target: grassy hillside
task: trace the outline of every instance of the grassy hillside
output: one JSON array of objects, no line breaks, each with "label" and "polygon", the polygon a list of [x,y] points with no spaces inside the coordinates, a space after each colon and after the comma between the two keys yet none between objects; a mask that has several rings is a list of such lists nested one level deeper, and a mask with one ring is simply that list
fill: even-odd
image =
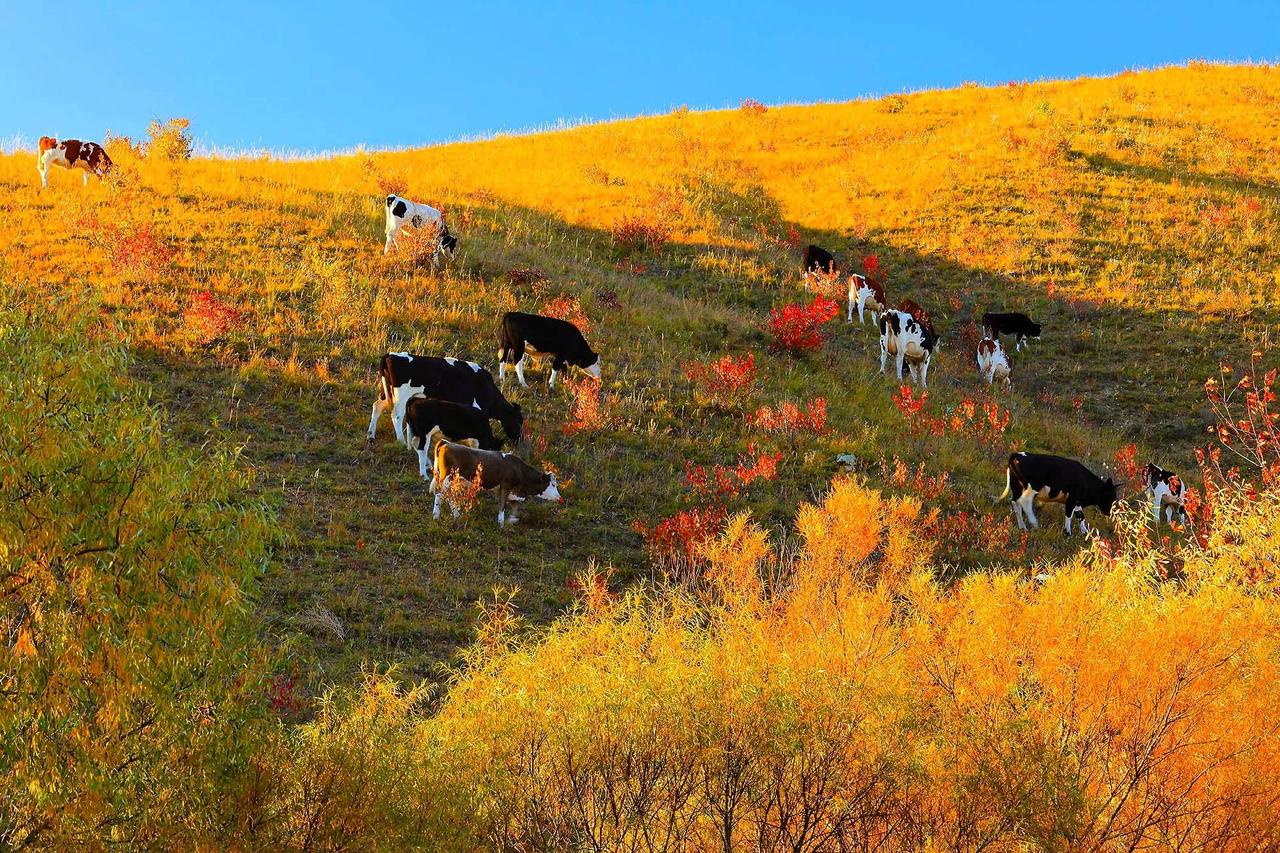
[{"label": "grassy hillside", "polygon": [[[1202,381],[1264,345],[1279,320],[1273,298],[1280,281],[1280,71],[1273,67],[1195,66],[1069,82],[951,90],[845,104],[666,115],[547,134],[312,162],[201,159],[171,164],[122,156],[118,177],[99,185],[59,171],[41,192],[31,154],[0,157],[0,279],[33,311],[47,301],[86,300],[119,321],[135,369],[192,455],[241,444],[259,493],[278,506],[290,536],[264,583],[264,632],[295,639],[298,659],[313,681],[349,680],[363,663],[400,664],[409,675],[428,675],[468,638],[475,602],[496,587],[519,587],[514,603],[532,621],[548,621],[573,598],[572,577],[592,560],[614,570],[614,589],[651,572],[641,530],[697,504],[684,465],[732,465],[747,451],[782,454],[775,477],[723,502],[778,534],[791,528],[796,507],[826,489],[837,453],[855,453],[862,471],[891,492],[924,492],[945,575],[993,565],[1024,574],[1040,559],[1069,554],[1051,509],[1039,534],[1016,535],[1004,507],[991,508],[1009,449],[1030,448],[1080,457],[1100,469],[1128,444],[1167,467],[1187,469],[1209,421]],[[530,413],[532,461],[556,467],[567,486],[564,507],[530,509],[515,530],[498,531],[487,501],[466,522],[434,524],[413,456],[391,442],[385,420],[374,448],[365,446],[375,359],[388,349],[455,355],[493,365],[500,312],[539,309],[565,297],[577,300],[606,363],[600,418],[578,418],[571,393],[535,382],[510,395]],[[823,350],[803,358],[770,352],[762,327],[772,307],[804,300],[794,244],[813,241],[855,260],[877,256],[892,300],[909,296],[932,311],[945,338],[923,413],[938,420],[940,434],[912,430],[879,367],[872,330],[833,321]],[[443,207],[463,247],[442,273],[382,255],[382,197],[390,190]],[[1014,357],[1014,388],[989,396],[972,365],[972,323],[987,308],[1026,311],[1047,325],[1042,344]],[[687,362],[753,354],[760,374],[748,391],[725,404],[707,402],[685,377]],[[761,406],[826,400],[826,433],[769,432],[748,419]],[[636,226],[667,233],[662,246],[627,248]],[[984,427],[985,412],[1007,413],[1007,428]]]}]

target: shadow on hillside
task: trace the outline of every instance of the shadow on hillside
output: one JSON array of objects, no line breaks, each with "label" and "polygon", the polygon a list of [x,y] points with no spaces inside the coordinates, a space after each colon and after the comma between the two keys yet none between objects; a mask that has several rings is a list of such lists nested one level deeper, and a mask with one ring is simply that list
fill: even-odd
[{"label": "shadow on hillside", "polygon": [[1096,171],[1133,178],[1137,180],[1167,184],[1175,182],[1186,183],[1221,191],[1257,194],[1280,200],[1280,186],[1265,184],[1248,179],[1222,175],[1214,175],[1198,172],[1185,165],[1171,167],[1148,165],[1123,161],[1104,154],[1095,154],[1073,151],[1070,156],[1077,161],[1083,162]]},{"label": "shadow on hillside", "polygon": [[[403,300],[430,281],[434,291],[463,293],[498,280],[516,307],[533,310],[558,293],[579,294],[598,325],[590,336],[606,354],[620,421],[584,439],[560,432],[570,402],[535,374],[529,391],[512,391],[545,439],[541,452],[573,482],[565,508],[537,508],[513,531],[498,531],[486,504],[466,525],[435,523],[411,454],[391,445],[385,418],[373,449],[363,439],[373,395],[374,352],[344,350],[335,361],[333,337],[305,331],[287,340],[260,340],[260,350],[310,365],[327,362],[329,378],[264,369],[245,375],[238,365],[139,348],[140,372],[171,412],[177,435],[198,448],[209,442],[245,445],[245,457],[259,471],[262,491],[280,505],[293,542],[265,585],[265,611],[281,630],[308,630],[305,615],[322,604],[346,627],[343,641],[309,631],[320,656],[339,661],[328,674],[351,676],[367,658],[401,661],[409,673],[424,676],[465,642],[474,603],[497,585],[522,588],[521,609],[535,622],[548,621],[570,601],[569,579],[594,557],[619,570],[619,584],[646,572],[641,540],[630,525],[679,510],[685,463],[729,462],[748,439],[740,416],[722,416],[691,405],[682,364],[696,358],[767,350],[761,325],[771,307],[808,298],[801,285],[799,253],[763,239],[743,245],[778,202],[718,185],[707,210],[733,240],[730,246],[676,242],[661,251],[629,253],[606,230],[574,224],[540,210],[476,198],[455,205],[454,224],[464,250],[438,278],[421,273],[368,283]],[[1079,396],[1087,419],[1184,465],[1204,427],[1186,348],[1206,335],[1194,316],[1079,303],[1022,280],[905,249],[885,239],[806,229],[779,219],[770,225],[778,235],[794,226],[804,238],[855,260],[874,253],[887,273],[890,300],[911,297],[932,312],[945,339],[929,392],[944,403],[983,392],[961,330],[987,310],[1023,310],[1045,324],[1044,338],[1027,353],[1012,354],[1015,387],[1000,397],[1031,423],[1077,422],[1072,400]],[[794,398],[813,388],[849,388],[854,377],[886,413],[895,382],[878,376],[878,338],[870,326],[845,325],[843,303],[833,342],[822,355],[805,360],[769,359],[779,390]],[[819,442],[754,510],[765,525],[789,525],[796,505],[822,488],[831,474],[826,462],[843,437],[859,431],[859,414],[833,399],[834,438]],[[469,313],[442,338],[458,343],[447,353],[492,365],[498,307],[492,299]],[[972,465],[973,490],[984,492],[998,477],[999,447]],[[877,452],[912,459],[917,446],[888,430]],[[387,330],[386,348],[399,348],[427,331],[405,323]],[[371,256],[381,253],[381,220],[358,226]],[[1077,449],[1048,446],[1016,425],[1029,449],[1072,453]],[[537,267],[548,281],[511,281],[512,269]],[[1176,453],[1157,451],[1181,443]]]}]

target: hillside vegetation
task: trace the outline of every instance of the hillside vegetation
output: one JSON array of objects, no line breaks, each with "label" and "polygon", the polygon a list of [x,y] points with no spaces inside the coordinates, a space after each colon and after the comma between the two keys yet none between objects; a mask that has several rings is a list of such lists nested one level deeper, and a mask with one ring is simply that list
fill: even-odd
[{"label": "hillside vegetation", "polygon": [[[78,749],[84,765],[46,784],[58,748],[14,766],[2,837],[298,847],[640,849],[1054,848],[1274,846],[1276,677],[1274,421],[1266,388],[1280,266],[1280,71],[1204,65],[1078,81],[950,90],[844,104],[672,114],[540,135],[313,161],[169,159],[117,139],[108,146],[121,168],[102,183],[59,172],[41,192],[30,153],[0,157],[0,278],[6,289],[0,348],[21,367],[0,390],[13,423],[1,487],[16,496],[4,528],[6,679],[26,686],[4,744],[15,757],[34,735]],[[604,357],[604,382],[507,389],[530,417],[526,458],[559,473],[566,504],[530,507],[515,529],[498,529],[487,496],[461,521],[432,522],[426,485],[384,420],[373,448],[365,444],[376,360],[387,349],[459,356],[495,368],[498,317],[511,308],[571,315]],[[773,311],[815,300],[799,280],[799,247],[821,244],[929,309],[944,338],[925,393],[880,376],[877,334],[838,315],[813,353],[779,351],[766,327]],[[1137,469],[1150,458],[1196,485],[1192,532],[1152,528],[1138,499],[1099,524],[1098,541],[1063,540],[1060,509],[1024,535],[994,498],[1014,449],[1062,453],[1114,474],[1137,499]],[[443,208],[461,252],[437,274],[413,246],[382,256],[383,198],[390,191]],[[973,368],[974,324],[985,309],[1025,311],[1046,325],[1042,340],[1013,358],[1013,388],[988,390]],[[1229,414],[1206,378],[1233,384],[1250,370]],[[149,642],[180,650],[135,674]],[[29,531],[59,513],[74,519],[34,540]],[[119,766],[138,775],[112,799],[110,779]],[[149,747],[127,754],[88,748],[101,740]],[[61,430],[64,456],[31,452]],[[854,472],[837,475],[836,455],[854,454]],[[182,743],[183,719],[209,736]],[[107,636],[142,644],[125,656]],[[120,408],[94,411],[97,392]]]}]

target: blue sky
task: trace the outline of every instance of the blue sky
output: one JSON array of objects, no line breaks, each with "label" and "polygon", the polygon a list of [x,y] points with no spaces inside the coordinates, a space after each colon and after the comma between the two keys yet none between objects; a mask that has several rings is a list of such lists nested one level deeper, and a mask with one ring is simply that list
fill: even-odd
[{"label": "blue sky", "polygon": [[695,108],[732,106],[747,96],[768,103],[838,100],[911,89],[1105,73],[1195,59],[1276,61],[1280,56],[1280,2],[1042,3],[889,2],[834,4],[730,2],[678,3],[485,3],[460,0],[400,0],[396,2],[127,2],[0,0],[0,139],[48,134],[98,139],[106,130],[139,136],[152,116],[188,116],[198,139],[214,146],[314,150],[354,146],[404,146],[568,120],[599,119],[665,111],[682,104]]}]

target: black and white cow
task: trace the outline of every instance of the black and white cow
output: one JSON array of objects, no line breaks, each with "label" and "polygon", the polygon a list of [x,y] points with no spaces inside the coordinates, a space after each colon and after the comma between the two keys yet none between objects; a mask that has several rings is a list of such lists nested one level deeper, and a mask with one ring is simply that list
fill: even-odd
[{"label": "black and white cow", "polygon": [[1010,455],[1006,475],[1006,489],[996,500],[1010,497],[1015,518],[1021,529],[1040,528],[1033,508],[1036,503],[1056,502],[1063,503],[1065,508],[1065,535],[1071,535],[1073,518],[1078,515],[1082,532],[1086,534],[1090,531],[1085,522],[1084,509],[1092,505],[1108,516],[1118,499],[1118,485],[1110,478],[1104,481],[1077,461],[1057,456],[1020,452]]},{"label": "black and white cow", "polygon": [[554,387],[558,373],[564,372],[571,364],[598,380],[601,376],[601,360],[599,355],[591,349],[576,326],[562,319],[520,312],[509,312],[503,315],[500,329],[499,380],[504,381],[507,364],[514,365],[520,385],[527,387],[524,375],[525,362],[532,357],[550,356],[553,360],[549,384]]},{"label": "black and white cow", "polygon": [[1177,474],[1161,468],[1153,463],[1148,463],[1145,474],[1146,488],[1151,500],[1155,525],[1159,527],[1162,508],[1164,510],[1168,523],[1172,524],[1176,515],[1184,525],[1188,521],[1185,507],[1186,491],[1183,481]]},{"label": "black and white cow", "polygon": [[406,446],[418,454],[421,475],[425,480],[430,477],[435,439],[441,439],[461,443],[474,442],[479,449],[500,451],[502,443],[493,433],[488,415],[471,406],[448,401],[417,396],[410,399],[405,407],[404,438]]},{"label": "black and white cow", "polygon": [[985,312],[982,317],[982,323],[985,334],[990,337],[998,340],[1000,335],[1007,334],[1015,336],[1015,351],[1020,351],[1023,346],[1028,346],[1030,339],[1039,339],[1041,334],[1042,326],[1029,318],[1026,314],[1018,313]]},{"label": "black and white cow", "polygon": [[884,373],[889,355],[896,356],[896,377],[901,381],[905,362],[912,379],[922,387],[927,387],[927,374],[932,354],[938,343],[937,336],[905,311],[889,310],[882,313],[879,320],[881,356],[880,373]]},{"label": "black and white cow", "polygon": [[438,229],[438,241],[433,254],[433,263],[441,252],[451,257],[455,254],[458,241],[450,232],[444,221],[441,211],[428,205],[414,202],[391,193],[386,198],[386,217],[384,254],[390,251],[401,230],[407,225],[416,229],[426,227]]},{"label": "black and white cow", "polygon": [[521,439],[524,420],[520,407],[507,401],[498,388],[491,373],[476,363],[452,358],[431,357],[399,352],[384,354],[378,366],[378,395],[374,402],[367,437],[372,443],[380,414],[389,409],[397,440],[405,441],[403,425],[408,401],[417,396],[449,401],[476,409],[488,418],[499,420],[513,445]]}]

